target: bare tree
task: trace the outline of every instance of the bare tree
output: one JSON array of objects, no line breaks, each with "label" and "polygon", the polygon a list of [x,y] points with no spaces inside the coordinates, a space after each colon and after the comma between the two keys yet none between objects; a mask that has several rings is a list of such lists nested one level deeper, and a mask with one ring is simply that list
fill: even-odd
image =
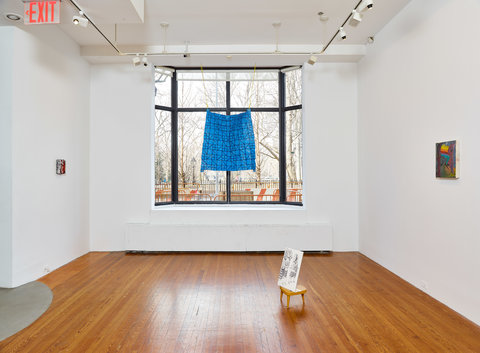
[{"label": "bare tree", "polygon": [[[301,172],[302,150],[302,127],[301,110],[290,110],[287,115],[286,124],[286,146],[287,172],[288,180],[293,181],[300,181],[302,178]],[[286,73],[286,84],[287,104],[292,106],[301,104],[301,70],[296,70]]]}]

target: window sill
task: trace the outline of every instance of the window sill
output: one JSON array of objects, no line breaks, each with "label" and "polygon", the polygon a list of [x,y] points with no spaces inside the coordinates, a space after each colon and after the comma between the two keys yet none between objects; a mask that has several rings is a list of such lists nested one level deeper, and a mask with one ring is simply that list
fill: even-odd
[{"label": "window sill", "polygon": [[195,204],[191,205],[183,204],[167,204],[165,205],[153,206],[152,211],[171,211],[173,210],[178,211],[182,210],[189,211],[250,211],[254,210],[263,211],[300,211],[305,210],[305,205],[299,206],[296,205],[280,204],[275,205],[275,204],[270,205],[266,204],[255,205],[249,204],[250,205],[242,204],[224,204],[220,205],[202,204]]}]

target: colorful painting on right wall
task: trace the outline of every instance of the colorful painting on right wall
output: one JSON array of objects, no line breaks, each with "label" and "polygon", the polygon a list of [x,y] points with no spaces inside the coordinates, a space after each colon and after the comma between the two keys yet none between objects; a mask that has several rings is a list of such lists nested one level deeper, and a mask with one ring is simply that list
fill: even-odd
[{"label": "colorful painting on right wall", "polygon": [[451,140],[453,141],[448,141],[436,143],[436,177],[439,178],[455,179],[459,178],[459,171],[458,164],[459,160],[458,155],[458,147],[457,140]]}]

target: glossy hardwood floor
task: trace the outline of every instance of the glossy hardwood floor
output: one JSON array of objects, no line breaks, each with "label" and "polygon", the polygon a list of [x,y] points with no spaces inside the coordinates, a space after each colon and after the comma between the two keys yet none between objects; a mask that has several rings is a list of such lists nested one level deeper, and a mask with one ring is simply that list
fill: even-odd
[{"label": "glossy hardwood floor", "polygon": [[365,257],[357,253],[337,253],[330,255],[304,255],[299,282],[307,288],[304,307],[300,296],[292,297],[289,310],[279,302],[280,294],[276,282],[282,258],[281,254],[175,254],[131,255],[123,253],[90,253],[40,279],[52,288],[54,295],[52,305],[42,317],[29,327],[0,343],[0,352],[96,352],[188,352],[272,352],[480,352],[480,328]]}]

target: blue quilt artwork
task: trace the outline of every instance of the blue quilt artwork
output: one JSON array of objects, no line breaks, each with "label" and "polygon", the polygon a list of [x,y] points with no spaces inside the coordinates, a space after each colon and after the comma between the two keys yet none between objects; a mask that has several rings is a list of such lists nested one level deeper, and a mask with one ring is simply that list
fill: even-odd
[{"label": "blue quilt artwork", "polygon": [[251,170],[255,171],[256,167],[255,154],[255,142],[250,108],[246,112],[235,115],[224,115],[211,112],[207,110],[202,153],[201,171],[207,170],[218,171],[230,171]]}]

